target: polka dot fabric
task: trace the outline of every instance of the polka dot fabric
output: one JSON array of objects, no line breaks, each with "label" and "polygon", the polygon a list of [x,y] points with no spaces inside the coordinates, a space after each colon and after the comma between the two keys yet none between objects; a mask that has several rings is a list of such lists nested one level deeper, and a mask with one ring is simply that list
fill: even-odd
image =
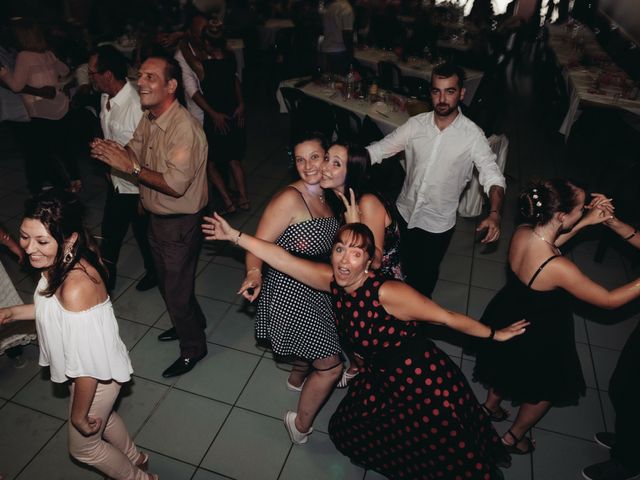
[{"label": "polka dot fabric", "polygon": [[[339,354],[341,350],[337,335],[332,305],[329,295],[311,288],[276,270],[269,268],[263,279],[263,287],[260,295],[256,317],[256,338],[270,344],[274,353],[283,357],[296,356],[310,361]],[[315,218],[288,226],[275,243],[297,256],[311,259],[326,260],[330,254],[333,238],[339,227],[338,221],[333,217]]]},{"label": "polka dot fabric", "polygon": [[419,322],[403,322],[389,315],[378,302],[378,291],[383,279],[371,274],[363,286],[349,295],[333,283],[332,288],[337,315],[338,334],[351,350],[365,361],[360,373],[351,383],[347,394],[332,417],[329,426],[331,439],[339,450],[357,464],[376,471],[392,479],[441,479],[452,480],[475,479],[490,480],[494,459],[508,457],[497,434],[481,408],[462,372],[434,343],[425,337]]}]

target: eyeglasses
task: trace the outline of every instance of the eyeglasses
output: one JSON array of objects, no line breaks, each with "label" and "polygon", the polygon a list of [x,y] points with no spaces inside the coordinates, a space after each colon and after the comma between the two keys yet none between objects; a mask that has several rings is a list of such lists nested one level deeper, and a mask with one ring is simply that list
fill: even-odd
[{"label": "eyeglasses", "polygon": [[88,70],[88,74],[89,76],[93,76],[95,75],[104,73],[104,72]]}]

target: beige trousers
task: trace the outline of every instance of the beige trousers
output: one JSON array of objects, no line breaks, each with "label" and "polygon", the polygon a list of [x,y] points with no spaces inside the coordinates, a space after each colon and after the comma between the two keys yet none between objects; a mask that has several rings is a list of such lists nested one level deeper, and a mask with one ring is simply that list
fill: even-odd
[{"label": "beige trousers", "polygon": [[[75,428],[70,420],[68,421],[69,451],[74,458],[81,462],[92,466],[110,478],[116,480],[148,480],[148,475],[134,465],[140,453],[129,435],[122,419],[113,409],[114,404],[122,387],[116,380],[106,383],[98,382],[96,392],[89,411],[89,416],[102,419],[102,429],[92,436],[85,436]],[[70,383],[71,396],[69,410],[70,415],[74,394],[74,383]]]}]

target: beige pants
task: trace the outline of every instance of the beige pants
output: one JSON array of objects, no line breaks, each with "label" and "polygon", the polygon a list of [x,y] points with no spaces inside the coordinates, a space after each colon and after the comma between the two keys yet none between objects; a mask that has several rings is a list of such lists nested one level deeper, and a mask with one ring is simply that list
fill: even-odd
[{"label": "beige pants", "polygon": [[[114,404],[120,391],[121,386],[116,380],[107,383],[99,382],[96,391],[94,398],[89,410],[89,416],[102,419],[102,427],[100,431],[93,435],[87,437],[82,434],[73,426],[71,421],[68,422],[69,444],[69,452],[76,459],[81,462],[92,466],[113,480],[146,480],[149,476],[134,465],[140,453],[129,435],[122,419],[113,409]],[[74,382],[70,386],[71,396],[69,410],[70,415],[74,394]]]}]

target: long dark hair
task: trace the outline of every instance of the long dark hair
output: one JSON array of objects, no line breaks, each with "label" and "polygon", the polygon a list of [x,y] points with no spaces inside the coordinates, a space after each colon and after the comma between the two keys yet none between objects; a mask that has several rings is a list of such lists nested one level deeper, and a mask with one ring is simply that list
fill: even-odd
[{"label": "long dark hair", "polygon": [[[397,212],[395,206],[385,198],[373,184],[370,178],[371,159],[368,150],[361,145],[353,142],[342,142],[338,141],[333,143],[330,148],[336,145],[344,147],[347,151],[347,171],[345,179],[344,191],[345,196],[349,199],[349,188],[353,189],[356,201],[359,202],[361,198],[364,194],[371,194],[377,197],[384,206],[392,219],[397,219]],[[325,189],[325,199],[336,217],[344,223],[344,218],[345,208],[343,203],[332,189]]]},{"label": "long dark hair", "polygon": [[[102,260],[95,240],[83,224],[83,207],[76,196],[65,191],[52,189],[28,200],[25,205],[25,213],[24,217],[40,221],[59,246],[53,263],[48,269],[48,287],[39,294],[50,298],[64,282],[70,272],[83,258],[96,269],[104,282],[107,278],[107,272]],[[76,232],[77,238],[65,260],[65,242]],[[93,281],[98,282],[91,277]]]}]

